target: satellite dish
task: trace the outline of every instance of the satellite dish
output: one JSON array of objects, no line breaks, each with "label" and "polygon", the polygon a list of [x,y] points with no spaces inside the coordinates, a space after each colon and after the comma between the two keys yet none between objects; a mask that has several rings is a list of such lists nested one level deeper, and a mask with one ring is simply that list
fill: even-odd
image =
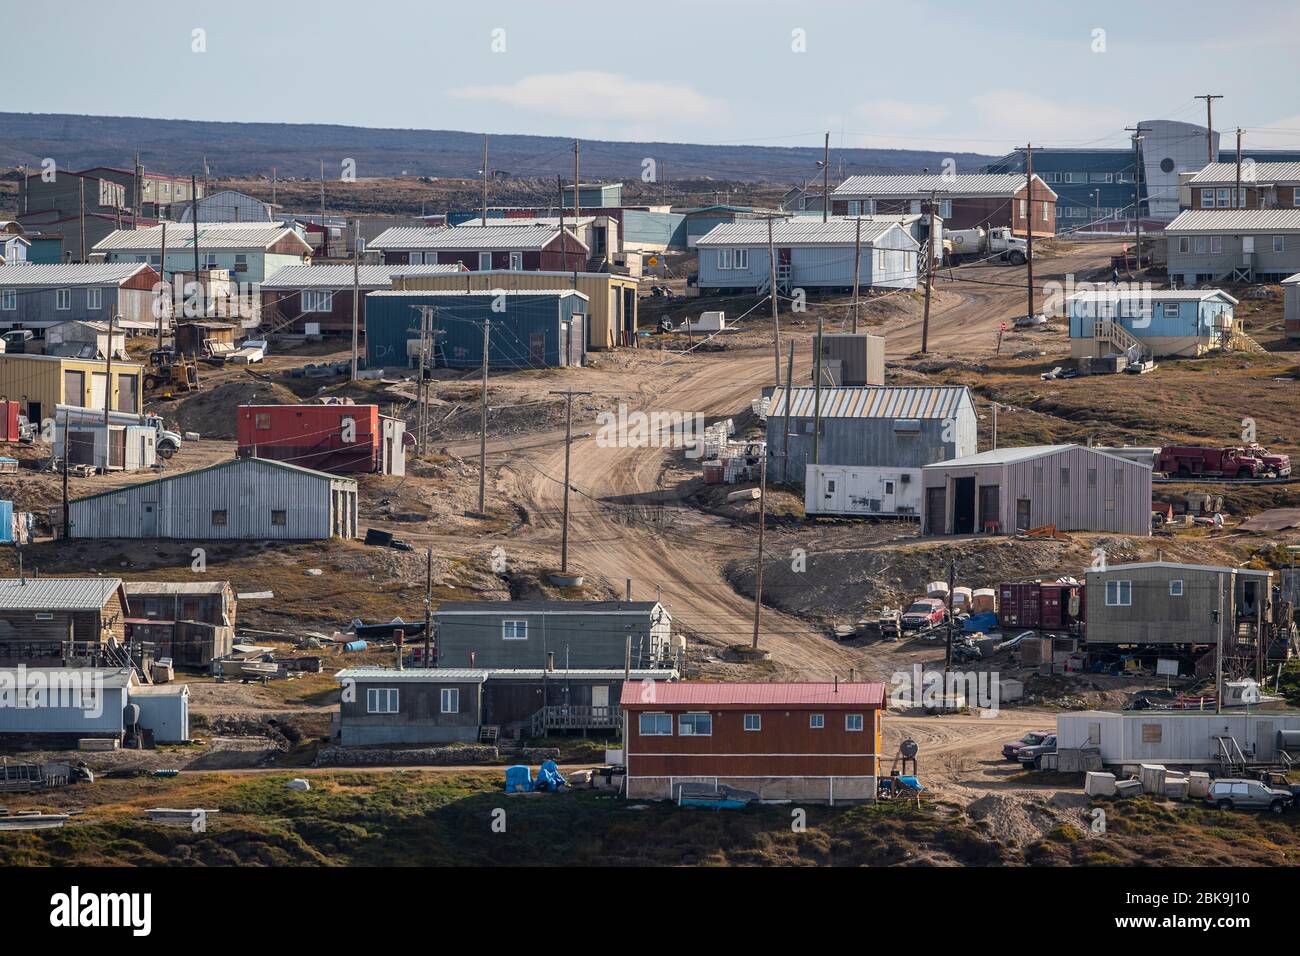
[{"label": "satellite dish", "polygon": [[905,757],[910,759],[915,757],[919,750],[918,744],[913,740],[909,738],[901,742],[899,750],[901,754]]}]

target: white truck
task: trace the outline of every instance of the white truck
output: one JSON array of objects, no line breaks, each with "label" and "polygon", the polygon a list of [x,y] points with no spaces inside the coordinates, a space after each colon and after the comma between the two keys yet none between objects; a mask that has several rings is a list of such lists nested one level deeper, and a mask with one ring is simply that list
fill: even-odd
[{"label": "white truck", "polygon": [[[141,426],[153,429],[157,454],[163,458],[169,458],[179,450],[182,442],[182,435],[166,428],[164,421],[160,416],[148,413],[140,414],[118,411],[110,411],[110,426]],[[58,443],[56,438],[57,430],[67,424],[71,426],[84,425],[103,425],[105,411],[101,410],[60,404],[56,406],[56,416],[45,420],[42,431],[47,441]]]},{"label": "white truck", "polygon": [[998,259],[1014,265],[1023,265],[1027,259],[1027,243],[1025,239],[1013,235],[1010,227],[995,227],[990,229],[976,227],[963,230],[946,230],[943,239],[946,259],[952,264],[974,259]]}]

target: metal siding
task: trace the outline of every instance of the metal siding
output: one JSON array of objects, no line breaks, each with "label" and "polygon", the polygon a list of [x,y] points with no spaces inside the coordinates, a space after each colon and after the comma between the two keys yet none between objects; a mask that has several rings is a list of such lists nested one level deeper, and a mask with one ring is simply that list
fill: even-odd
[{"label": "metal siding", "polygon": [[[651,637],[652,611],[643,615],[555,614],[534,614],[520,610],[504,610],[500,613],[459,615],[454,612],[435,612],[439,658],[439,666],[470,667],[470,652],[474,653],[474,668],[546,668],[548,652],[554,653],[557,678],[567,668],[621,668],[625,660],[627,638],[632,638],[632,667],[648,666],[667,652],[661,637]],[[528,622],[527,640],[503,640],[501,623],[506,620],[524,620]]]}]

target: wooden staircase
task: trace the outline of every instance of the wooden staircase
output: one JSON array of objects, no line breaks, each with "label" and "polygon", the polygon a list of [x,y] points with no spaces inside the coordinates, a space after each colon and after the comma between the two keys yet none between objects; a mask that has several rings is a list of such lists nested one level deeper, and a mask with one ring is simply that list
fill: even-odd
[{"label": "wooden staircase", "polygon": [[1257,354],[1268,354],[1267,350],[1251,336],[1239,328],[1234,328],[1228,341],[1228,348],[1234,351],[1238,351]]},{"label": "wooden staircase", "polygon": [[1150,360],[1151,356],[1150,349],[1120,323],[1110,319],[1096,319],[1094,323],[1094,340],[1108,343],[1118,351],[1124,353],[1132,364]]}]

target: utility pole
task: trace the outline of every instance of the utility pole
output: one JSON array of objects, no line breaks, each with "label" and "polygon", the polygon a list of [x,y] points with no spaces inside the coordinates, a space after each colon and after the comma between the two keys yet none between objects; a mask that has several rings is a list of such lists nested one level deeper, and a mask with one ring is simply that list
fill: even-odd
[{"label": "utility pole", "polygon": [[490,335],[490,319],[485,318],[483,325],[482,392],[481,399],[479,492],[478,511],[480,517],[485,517],[486,434],[488,406],[487,402],[488,392],[489,351]]},{"label": "utility pole", "polygon": [[68,461],[71,437],[68,425],[68,411],[66,407],[64,413],[62,471],[62,503],[63,521],[62,540],[70,540],[70,511],[68,473]]},{"label": "utility pole", "polygon": [[325,228],[325,211],[326,207],[325,198],[325,180],[323,158],[320,162],[320,222],[322,234],[322,246],[328,255],[328,234]]},{"label": "utility pole", "polygon": [[[565,235],[565,209],[563,193],[562,177],[557,173],[557,197],[560,225],[563,270],[568,273],[568,244]],[[578,226],[575,222],[575,231]]]},{"label": "utility pole", "polygon": [[354,265],[352,311],[351,371],[351,380],[356,382],[358,374],[359,318],[359,301],[360,297],[359,274],[361,243],[359,232],[359,219],[355,219],[353,233],[353,251]]},{"label": "utility pole", "polygon": [[[166,245],[166,234],[167,222],[166,218],[162,218],[161,225],[161,247],[160,252],[159,275],[161,281],[166,282],[166,272],[165,267],[167,246]],[[160,307],[158,317],[158,337],[157,346],[159,350],[164,348],[164,320],[163,311]],[[175,302],[174,289],[173,294],[170,298],[173,303]]]},{"label": "utility pole", "polygon": [[784,396],[783,437],[783,459],[782,474],[785,482],[789,484],[790,478],[788,453],[790,437],[790,416],[792,380],[795,348],[795,342],[790,342],[788,348],[788,354]]},{"label": "utility pole", "polygon": [[142,194],[142,185],[141,181],[143,172],[139,156],[138,148],[134,156],[133,179],[132,229],[138,228],[138,220],[140,213]]},{"label": "utility pole", "polygon": [[1032,144],[1026,144],[1026,174],[1027,192],[1025,209],[1027,282],[1028,318],[1032,319],[1035,313],[1035,295],[1033,273],[1033,229],[1032,225],[1033,205],[1033,155]]},{"label": "utility pole", "polygon": [[573,148],[574,152],[574,190],[573,205],[575,225],[575,230],[577,227],[577,221],[580,215],[579,182],[580,184],[579,159],[579,141],[575,139]]},{"label": "utility pole", "polygon": [[1207,150],[1207,163],[1214,163],[1216,159],[1213,146],[1213,137],[1214,133],[1212,117],[1212,106],[1213,100],[1223,98],[1223,95],[1211,94],[1196,95],[1195,99],[1203,99],[1206,101],[1207,115],[1207,138],[1206,142]]},{"label": "utility pole", "polygon": [[1141,272],[1141,224],[1142,214],[1140,198],[1142,165],[1140,159],[1140,145],[1147,128],[1140,125],[1125,129],[1133,133],[1134,187],[1135,252],[1134,267],[1134,272]]},{"label": "utility pole", "polygon": [[780,384],[780,348],[778,306],[776,279],[776,267],[774,255],[773,226],[772,218],[770,215],[767,220],[769,264],[770,298],[771,315],[773,325],[776,384]]},{"label": "utility pole", "polygon": [[432,668],[431,641],[431,589],[432,567],[432,547],[426,547],[426,585],[424,601],[425,614],[424,627],[424,644],[423,663],[425,668]]},{"label": "utility pole", "polygon": [[859,291],[861,244],[861,216],[856,219],[854,267],[852,311],[852,331],[856,334],[859,328]]},{"label": "utility pole", "polygon": [[[954,625],[953,604],[953,589],[955,581],[955,560],[950,558],[948,574],[947,616],[948,616],[947,638],[945,658],[945,676],[951,668]],[[946,680],[945,682],[945,694],[946,692]]]},{"label": "utility pole", "polygon": [[488,135],[485,134],[483,140],[482,177],[482,215],[483,223],[486,227],[487,222],[488,208]]},{"label": "utility pole", "polygon": [[564,486],[560,575],[567,574],[568,568],[569,496],[570,492],[570,461],[572,434],[572,405],[574,396],[591,396],[592,392],[576,392],[569,389],[565,391],[550,391],[551,395],[564,395],[566,403],[566,424]]},{"label": "utility pole", "polygon": [[1234,196],[1234,204],[1236,208],[1243,208],[1245,204],[1241,193],[1242,173],[1242,130],[1239,126],[1236,130],[1236,152],[1235,156],[1236,170],[1236,178]]},{"label": "utility pole", "polygon": [[[191,181],[192,217],[193,258],[194,264],[194,277],[196,292],[202,293],[202,287],[200,283],[199,272],[200,267],[198,222],[197,187],[196,177],[192,174]],[[204,164],[206,172],[206,158]],[[207,311],[205,306],[203,313]]]},{"label": "utility pole", "polygon": [[86,249],[85,216],[86,216],[85,201],[85,176],[79,176],[80,202],[80,254],[79,258],[82,263],[87,262]]},{"label": "utility pole", "polygon": [[992,449],[996,450],[998,446],[998,420],[999,402],[992,402]]},{"label": "utility pole", "polygon": [[814,372],[814,423],[812,449],[812,464],[819,464],[821,409],[822,366],[823,330],[823,318],[819,311],[815,341]]},{"label": "utility pole", "polygon": [[278,180],[277,179],[277,168],[273,166],[272,168],[271,187],[271,202],[273,206],[276,205]]},{"label": "utility pole", "polygon": [[[112,371],[113,365],[113,338],[116,320],[120,317],[113,313],[108,320],[108,337],[105,351],[106,363],[106,379],[104,412],[105,444],[104,475],[109,473],[111,462],[111,435],[110,428],[113,385]],[[65,457],[66,455],[67,434],[65,431]]]},{"label": "utility pole", "polygon": [[933,281],[934,243],[936,235],[935,226],[935,211],[937,191],[931,190],[928,218],[927,258],[925,266],[926,285],[925,287],[921,351],[925,355],[928,351],[928,333]]},{"label": "utility pole", "polygon": [[1215,613],[1216,627],[1216,672],[1215,711],[1216,715],[1222,713],[1223,666],[1224,592],[1224,577],[1223,572],[1218,572],[1218,608]]},{"label": "utility pole", "polygon": [[758,553],[756,571],[754,621],[752,641],[752,648],[756,650],[758,646],[761,617],[765,523],[766,463],[767,457],[766,450],[760,461],[760,504],[758,546]]},{"label": "utility pole", "polygon": [[829,140],[830,134],[828,130],[825,135],[824,144],[824,156],[822,164],[823,168],[823,223],[828,222],[829,216],[830,197],[829,192]]}]

